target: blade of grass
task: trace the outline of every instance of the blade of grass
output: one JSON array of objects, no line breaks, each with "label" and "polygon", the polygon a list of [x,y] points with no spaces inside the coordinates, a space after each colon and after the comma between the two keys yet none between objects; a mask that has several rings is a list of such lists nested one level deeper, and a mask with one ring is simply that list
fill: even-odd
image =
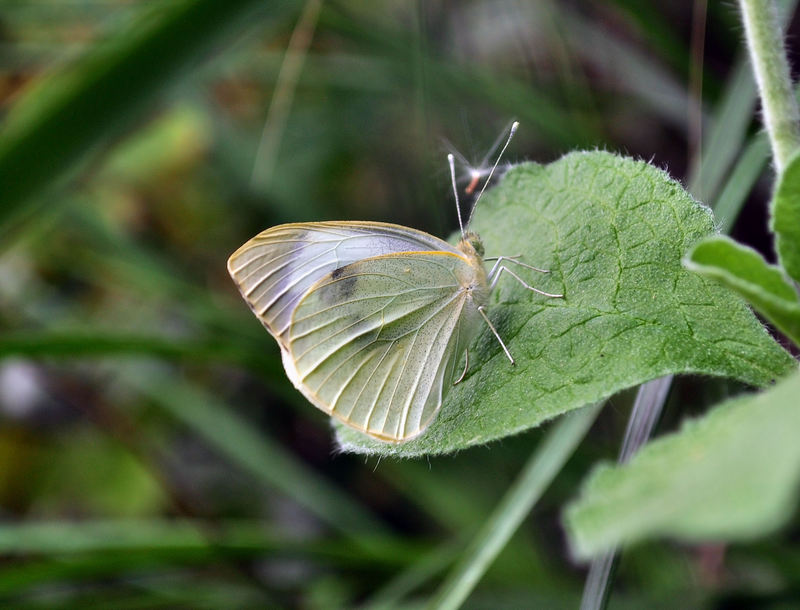
[{"label": "blade of grass", "polygon": [[84,357],[95,358],[99,357],[134,356],[169,359],[184,361],[232,363],[248,367],[263,374],[271,374],[280,369],[278,359],[266,354],[259,354],[252,350],[243,349],[232,341],[212,340],[208,341],[177,339],[155,336],[149,337],[140,335],[97,331],[96,329],[81,330],[17,332],[0,336],[0,358],[17,357],[69,359]]},{"label": "blade of grass", "polygon": [[[689,190],[699,201],[714,201],[727,174],[742,146],[753,117],[757,96],[757,91],[751,68],[745,57],[741,57],[735,64],[728,79],[722,96],[713,115],[706,142],[699,165],[692,164],[688,180]],[[780,4],[780,21],[785,26],[794,13],[798,0],[782,0]]]},{"label": "blade of grass", "polygon": [[665,402],[674,377],[670,375],[665,377],[651,381],[640,386],[633,406],[632,413],[627,426],[619,456],[619,463],[627,462],[631,457],[649,438],[660,416],[662,407]]},{"label": "blade of grass", "polygon": [[685,87],[660,65],[652,60],[637,47],[614,35],[606,28],[598,28],[596,24],[579,13],[564,6],[560,3],[554,3],[554,7],[560,12],[559,18],[563,21],[565,31],[570,32],[575,45],[580,49],[585,60],[593,64],[597,64],[619,79],[620,86],[656,112],[665,120],[684,130],[686,124],[685,101],[687,93]]},{"label": "blade of grass", "polygon": [[509,489],[490,517],[469,545],[454,568],[439,588],[429,604],[429,608],[441,610],[458,608],[472,591],[479,580],[514,533],[555,476],[561,469],[590,428],[601,408],[601,402],[562,417],[553,427],[526,464],[517,480]]},{"label": "blade of grass", "polygon": [[[431,477],[431,464],[408,462],[382,462],[377,472],[388,485],[396,489],[441,529],[460,539],[463,533],[475,531],[483,522],[497,501],[498,495],[510,484],[497,474],[506,464],[493,462],[493,456],[485,456],[480,459],[480,465],[467,463],[470,458],[463,456],[459,465],[437,460],[434,466],[437,477]],[[553,582],[553,572],[548,570],[549,562],[546,554],[531,536],[520,535],[511,539],[503,549],[502,565],[495,565],[496,573],[513,566],[526,565],[526,576],[534,579]],[[471,470],[472,474],[469,485],[464,486],[463,469]],[[493,473],[487,477],[484,472]]]},{"label": "blade of grass", "polygon": [[[198,578],[197,572],[186,570],[166,575],[152,574],[144,578],[131,579],[112,589],[110,593],[108,602],[95,605],[96,591],[91,591],[82,599],[80,594],[74,596],[81,603],[75,608],[114,608],[114,610],[126,610],[125,601],[131,610],[140,610],[146,608],[191,608],[195,610],[217,610],[222,607],[227,608],[246,608],[277,607],[281,605],[274,593],[260,582],[247,583],[226,574],[215,574],[205,578]],[[114,599],[115,590],[122,590],[122,604]],[[131,590],[127,598],[124,593],[126,585]]]},{"label": "blade of grass", "polygon": [[[761,132],[751,137],[733,168],[730,172],[722,190],[715,199],[713,194],[719,187],[720,181],[702,187],[696,181],[697,192],[692,191],[700,200],[699,190],[710,188],[706,201],[710,203],[718,220],[720,230],[724,235],[731,232],[733,225],[755,184],[763,172],[770,158],[770,147],[767,133]],[[723,143],[721,141],[712,145],[716,154],[709,156],[706,167],[715,168],[712,172],[727,171],[727,167],[717,168],[718,158],[736,154],[733,147],[727,147],[734,142]],[[795,96],[800,98],[800,86],[795,91]],[[722,128],[720,138],[726,132]]]},{"label": "blade of grass", "polygon": [[481,522],[492,507],[491,499],[494,495],[487,493],[481,486],[480,493],[469,486],[464,487],[462,470],[456,469],[452,475],[447,464],[438,466],[435,478],[431,477],[430,465],[423,462],[401,461],[386,461],[377,472],[396,489],[427,514],[437,526],[453,533],[459,532],[472,527]]},{"label": "blade of grass", "polygon": [[389,610],[397,607],[400,601],[412,592],[442,572],[453,563],[464,545],[460,540],[455,543],[451,542],[436,548],[421,556],[407,568],[399,573],[377,591],[361,606],[361,610]]},{"label": "blade of grass", "polygon": [[692,29],[690,46],[691,56],[689,72],[688,113],[687,145],[689,162],[699,161],[702,149],[703,117],[703,90],[706,25],[708,6],[707,0],[695,0],[692,15]]},{"label": "blade of grass", "polygon": [[309,46],[313,37],[323,0],[307,0],[300,17],[291,35],[277,79],[266,117],[260,141],[255,156],[251,178],[251,186],[262,192],[266,192],[274,170],[279,147],[296,89],[305,61]]},{"label": "blade of grass", "polygon": [[105,578],[156,575],[182,567],[217,565],[227,560],[253,560],[266,557],[273,559],[301,557],[323,565],[330,564],[341,568],[402,569],[401,574],[418,572],[418,557],[434,555],[418,544],[394,541],[390,544],[375,545],[366,552],[340,539],[301,539],[267,527],[261,520],[228,520],[212,523],[187,519],[156,520],[124,519],[71,522],[61,520],[0,524],[0,553],[6,556],[45,555],[45,559],[7,562],[0,569],[0,596],[17,595],[46,584],[67,583],[72,587],[77,583]]},{"label": "blade of grass", "polygon": [[764,132],[753,137],[739,158],[722,191],[714,203],[713,207],[721,233],[728,234],[731,230],[756,182],[763,172],[768,162],[770,153],[769,141]]},{"label": "blade of grass", "polygon": [[254,10],[264,3],[259,0],[177,0],[148,5],[139,17],[122,32],[112,35],[80,60],[43,80],[20,97],[6,120],[0,141],[0,191],[2,198],[0,209],[0,229],[6,232],[32,215],[45,202],[33,201],[58,179],[72,171],[99,145],[106,142],[153,102],[159,93],[236,27],[250,23]]},{"label": "blade of grass", "polygon": [[[63,557],[84,557],[90,564],[100,557],[130,559],[130,564],[123,562],[124,569],[175,561],[180,562],[207,561],[215,556],[253,556],[265,554],[308,555],[320,560],[333,559],[352,565],[367,565],[371,562],[403,566],[413,563],[427,547],[400,541],[395,545],[375,545],[374,552],[368,555],[335,538],[324,540],[304,540],[267,527],[260,520],[227,520],[216,522],[210,528],[208,522],[190,519],[115,519],[70,522],[62,520],[0,524],[0,553],[7,555],[37,554]],[[24,566],[6,565],[0,572],[0,590],[5,576]],[[107,574],[118,572],[112,565]],[[208,539],[213,531],[213,540]]]},{"label": "blade of grass", "polygon": [[688,180],[688,190],[701,201],[713,199],[743,143],[752,118],[756,102],[756,89],[752,74],[745,59],[741,57],[734,66],[721,98],[710,122],[707,141],[703,145],[702,154],[699,165],[692,164]]},{"label": "blade of grass", "polygon": [[171,415],[191,428],[222,454],[268,487],[278,489],[334,529],[357,540],[386,533],[386,527],[362,506],[351,499],[347,494],[318,476],[310,469],[302,465],[270,438],[254,431],[251,425],[239,418],[233,410],[217,402],[212,396],[187,383],[178,383],[148,375],[144,377],[125,374],[123,379]]},{"label": "blade of grass", "polygon": [[619,11],[629,20],[636,25],[639,35],[668,62],[673,71],[678,73],[685,77],[690,63],[690,56],[685,45],[679,35],[660,14],[656,5],[646,0],[617,0],[612,3],[614,10]]},{"label": "blade of grass", "polygon": [[[591,121],[577,117],[565,111],[562,105],[546,89],[534,89],[530,83],[500,75],[495,71],[481,68],[473,63],[460,63],[430,55],[426,59],[427,81],[429,88],[430,103],[443,100],[450,107],[454,96],[467,96],[471,99],[478,99],[514,116],[542,138],[559,146],[590,145],[600,137]],[[387,65],[393,72],[392,82],[414,83],[413,67],[408,60],[408,49],[414,46],[407,32],[373,22],[368,22],[331,4],[319,18],[326,29],[358,43],[378,56],[388,60]]]},{"label": "blade of grass", "polygon": [[[198,523],[188,520],[102,520],[71,523],[63,521],[49,521],[0,524],[0,554],[36,553],[41,554],[64,554],[116,550],[123,549],[127,551],[169,549],[210,549],[206,530],[201,529]],[[257,548],[275,550],[276,536],[265,531],[262,524],[252,522],[233,522],[217,527],[217,537],[223,542],[218,548],[240,549]]]},{"label": "blade of grass", "polygon": [[187,277],[186,271],[171,261],[161,252],[138,243],[103,222],[78,202],[72,207],[69,221],[74,223],[84,236],[89,248],[75,252],[71,265],[71,272],[76,273],[81,267],[86,281],[93,282],[98,275],[98,270],[105,270],[109,277],[121,278],[127,289],[138,289],[154,296],[158,295],[179,301],[181,305],[181,311],[191,316],[201,328],[218,333],[226,341],[243,343],[255,350],[262,350],[261,333],[253,333],[252,317],[246,307],[238,307],[240,301],[231,285],[231,302],[238,306],[234,308],[222,306],[214,299],[205,286],[201,286]]}]

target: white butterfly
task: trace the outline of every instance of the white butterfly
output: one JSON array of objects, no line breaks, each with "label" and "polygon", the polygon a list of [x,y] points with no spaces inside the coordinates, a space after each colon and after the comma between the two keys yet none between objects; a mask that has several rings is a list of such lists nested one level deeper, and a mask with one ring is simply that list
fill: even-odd
[{"label": "white butterfly", "polygon": [[[280,345],[284,367],[291,382],[312,404],[350,426],[382,441],[402,442],[421,434],[436,416],[448,387],[463,380],[469,364],[468,345],[479,332],[481,321],[487,324],[513,365],[514,360],[485,313],[489,295],[504,271],[530,290],[551,297],[561,297],[532,288],[504,264],[506,260],[544,273],[511,257],[484,258],[484,248],[478,235],[463,228],[455,179],[453,154],[448,155],[462,237],[457,247],[419,230],[378,222],[327,222],[286,224],[267,229],[244,244],[229,259],[227,268],[249,306]],[[519,124],[514,123],[504,146],[476,201],[476,205]],[[454,383],[457,364],[466,352],[464,370]],[[484,264],[486,260],[497,261],[487,274]]]}]

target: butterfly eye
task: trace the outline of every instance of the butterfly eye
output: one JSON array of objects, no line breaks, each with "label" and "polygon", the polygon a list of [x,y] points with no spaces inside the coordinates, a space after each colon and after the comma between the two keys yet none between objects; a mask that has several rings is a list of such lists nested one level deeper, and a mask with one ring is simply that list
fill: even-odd
[{"label": "butterfly eye", "polygon": [[485,251],[482,241],[477,233],[471,231],[466,233],[464,240],[472,247],[479,258],[483,258]]}]

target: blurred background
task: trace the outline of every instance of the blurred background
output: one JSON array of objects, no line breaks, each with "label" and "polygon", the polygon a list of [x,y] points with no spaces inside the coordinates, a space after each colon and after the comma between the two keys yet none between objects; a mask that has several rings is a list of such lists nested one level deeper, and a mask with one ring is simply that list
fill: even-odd
[{"label": "blurred background", "polygon": [[[156,53],[104,77],[104,57],[133,57],[157,26],[189,5],[182,0],[0,0],[0,142],[14,139],[13,126],[36,120],[79,89],[79,100],[34,129],[27,158],[0,182],[30,185],[0,225],[0,605],[17,608],[297,608],[415,607],[430,594],[507,489],[543,435],[537,430],[452,456],[400,462],[339,454],[327,417],[306,403],[284,376],[277,348],[238,294],[224,267],[229,254],[257,232],[284,221],[375,220],[405,224],[446,238],[457,227],[445,155],[460,152],[462,187],[511,119],[522,122],[506,160],[548,162],[575,148],[600,148],[649,160],[683,182],[695,197],[715,208],[720,225],[773,258],[764,213],[772,178],[735,4],[728,1],[556,0],[380,1],[230,2],[229,20],[177,20]],[[797,526],[752,545],[691,547],[668,543],[642,545],[625,553],[617,571],[611,607],[796,607],[800,600],[798,530]],[[466,608],[576,608],[586,575],[566,552],[559,512],[596,459],[615,459],[629,412],[631,395],[612,398],[587,439],[481,582]],[[732,391],[728,383],[677,382],[660,429],[665,431]],[[792,2],[783,2],[792,45],[798,39]],[[74,80],[46,79],[67,69]]]}]

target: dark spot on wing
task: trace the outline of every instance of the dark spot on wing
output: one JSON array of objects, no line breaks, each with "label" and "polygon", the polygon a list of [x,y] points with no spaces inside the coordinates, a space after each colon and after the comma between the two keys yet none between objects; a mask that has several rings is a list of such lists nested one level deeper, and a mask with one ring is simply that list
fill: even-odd
[{"label": "dark spot on wing", "polygon": [[349,299],[355,291],[358,280],[358,277],[354,275],[350,275],[337,281],[337,292],[338,298],[344,301]]},{"label": "dark spot on wing", "polygon": [[325,291],[325,300],[329,303],[340,303],[349,299],[355,291],[358,278],[357,276],[348,274],[350,270],[351,265],[347,265],[334,269],[330,274],[331,280]]}]

